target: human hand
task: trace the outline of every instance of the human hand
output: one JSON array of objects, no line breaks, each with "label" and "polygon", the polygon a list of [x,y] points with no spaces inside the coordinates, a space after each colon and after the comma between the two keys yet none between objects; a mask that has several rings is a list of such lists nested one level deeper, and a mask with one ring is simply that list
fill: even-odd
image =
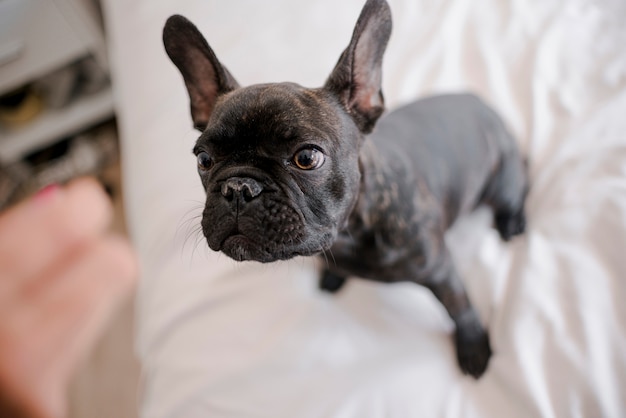
[{"label": "human hand", "polygon": [[66,408],[65,389],[73,369],[94,343],[105,323],[122,297],[129,293],[137,276],[137,266],[132,249],[124,240],[106,232],[112,213],[107,197],[94,180],[83,179],[74,181],[65,187],[53,186],[45,189],[29,200],[0,214],[0,417],[58,418],[64,416]]}]

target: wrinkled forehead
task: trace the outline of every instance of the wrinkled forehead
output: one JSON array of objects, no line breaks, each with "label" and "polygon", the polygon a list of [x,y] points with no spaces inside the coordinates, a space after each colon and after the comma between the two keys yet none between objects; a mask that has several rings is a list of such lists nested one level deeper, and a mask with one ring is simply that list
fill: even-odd
[{"label": "wrinkled forehead", "polygon": [[323,136],[333,135],[334,129],[338,124],[338,115],[326,93],[320,90],[308,89],[293,83],[270,84],[256,85],[235,90],[221,98],[216,107],[210,121],[207,134],[214,136],[222,136],[230,139],[243,138],[253,135],[259,138],[286,139],[302,136],[318,135]]}]

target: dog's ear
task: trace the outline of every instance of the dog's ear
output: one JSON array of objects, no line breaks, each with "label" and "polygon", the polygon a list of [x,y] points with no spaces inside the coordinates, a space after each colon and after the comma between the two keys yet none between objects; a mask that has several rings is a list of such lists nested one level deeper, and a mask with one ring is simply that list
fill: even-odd
[{"label": "dog's ear", "polygon": [[229,72],[219,61],[205,39],[196,27],[184,17],[179,15],[174,15],[167,20],[163,32],[163,41],[167,54],[182,74],[190,97],[191,113],[195,128],[201,131],[205,129],[218,96],[238,88],[238,84]]},{"label": "dog's ear", "polygon": [[341,102],[363,133],[369,133],[384,110],[384,98],[381,90],[382,74],[382,58],[391,33],[392,26],[390,8],[385,0],[368,0],[364,6],[356,24],[351,41],[340,57],[338,62],[328,79],[324,87],[339,97]]}]

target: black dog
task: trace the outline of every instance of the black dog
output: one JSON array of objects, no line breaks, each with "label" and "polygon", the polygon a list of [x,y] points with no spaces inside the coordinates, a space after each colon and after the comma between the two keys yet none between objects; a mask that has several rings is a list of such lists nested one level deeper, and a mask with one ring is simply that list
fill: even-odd
[{"label": "black dog", "polygon": [[465,94],[426,98],[388,114],[375,126],[385,107],[380,83],[382,58],[391,30],[391,14],[385,0],[367,0],[348,45],[322,89],[309,89],[293,83],[265,84],[241,88],[192,23],[180,16],[171,16],[164,27],[163,39],[168,55],[182,73],[190,97],[192,117],[196,128],[202,132],[195,146],[199,174],[207,196],[201,227],[210,247],[237,260],[271,261],[326,252],[333,254],[320,283],[323,289],[336,292],[350,275],[387,282],[411,281],[428,287],[442,303],[456,324],[455,340],[460,368],[477,378],[485,371],[491,354],[488,337],[454,267],[444,241],[444,231],[462,214],[485,202],[495,211],[495,225],[505,241],[524,230],[524,203],[527,187],[526,169],[514,141],[497,115],[475,96]]}]

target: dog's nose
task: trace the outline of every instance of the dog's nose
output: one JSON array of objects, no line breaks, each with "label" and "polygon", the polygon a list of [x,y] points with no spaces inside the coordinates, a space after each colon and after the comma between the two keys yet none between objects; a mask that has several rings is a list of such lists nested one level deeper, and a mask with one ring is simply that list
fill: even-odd
[{"label": "dog's nose", "polygon": [[250,201],[258,196],[263,190],[262,186],[255,180],[251,178],[232,177],[223,182],[221,186],[221,193],[226,199],[231,200],[235,197],[237,197],[241,200],[246,201]]}]

